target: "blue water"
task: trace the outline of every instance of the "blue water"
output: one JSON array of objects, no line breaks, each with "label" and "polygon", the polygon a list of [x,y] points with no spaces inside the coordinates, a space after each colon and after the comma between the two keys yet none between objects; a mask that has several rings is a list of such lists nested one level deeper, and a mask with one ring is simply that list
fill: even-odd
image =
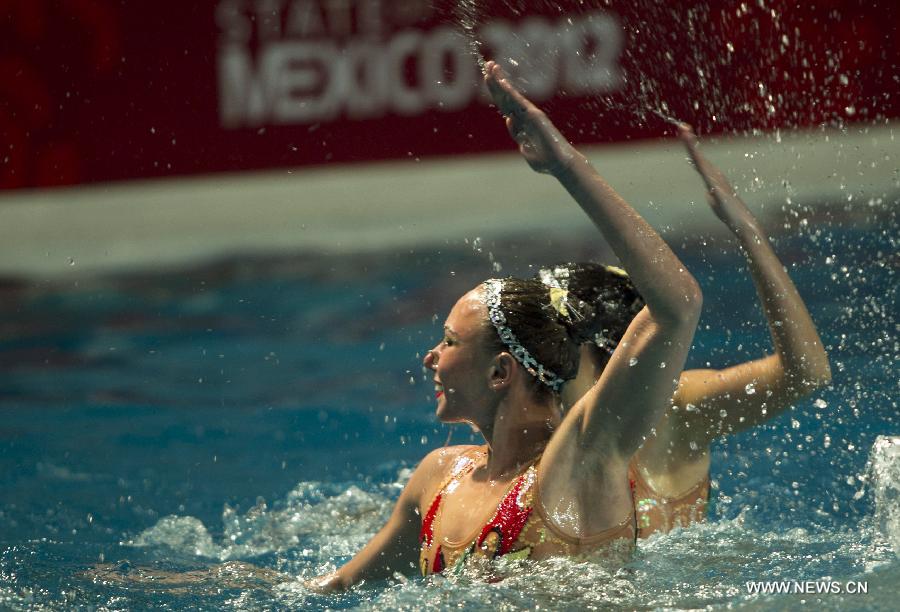
[{"label": "blue water", "polygon": [[[498,569],[506,580],[414,578],[364,586],[344,595],[320,596],[308,592],[301,582],[347,560],[382,525],[412,466],[429,450],[443,444],[452,430],[434,421],[432,392],[419,364],[454,300],[485,277],[496,275],[488,250],[508,274],[531,274],[529,265],[599,255],[588,237],[553,244],[528,237],[505,244],[463,244],[376,255],[236,259],[185,271],[97,278],[78,276],[44,285],[11,281],[0,284],[0,608],[21,609],[191,609],[492,607],[502,609],[548,607],[556,609],[693,607],[793,608],[802,600],[825,608],[891,609],[900,593],[900,564],[892,547],[900,535],[878,532],[867,460],[876,435],[900,433],[897,405],[897,223],[889,209],[838,223],[826,216],[776,238],[776,248],[809,305],[831,357],[835,381],[768,425],[715,444],[712,474],[716,500],[710,523],[644,542],[630,566],[610,576],[597,566],[565,559]],[[720,367],[759,356],[771,346],[744,262],[730,241],[693,239],[674,243],[705,289],[705,309],[688,367]],[[868,581],[868,595],[750,595],[745,580],[813,580]],[[453,444],[473,439],[465,427],[455,427]]]}]

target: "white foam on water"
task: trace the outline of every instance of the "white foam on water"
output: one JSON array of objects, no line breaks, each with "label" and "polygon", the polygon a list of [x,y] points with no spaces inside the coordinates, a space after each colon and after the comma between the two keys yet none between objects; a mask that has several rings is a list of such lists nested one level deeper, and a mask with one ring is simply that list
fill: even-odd
[{"label": "white foam on water", "polygon": [[[264,577],[242,566],[236,566],[244,593],[232,602],[236,609],[254,609],[275,603],[286,608],[347,607],[358,609],[420,609],[433,606],[507,610],[543,607],[555,609],[626,608],[697,608],[723,606],[789,609],[796,599],[749,594],[744,586],[751,580],[869,580],[883,591],[900,570],[894,551],[898,549],[900,488],[900,446],[897,439],[879,438],[870,459],[876,514],[859,525],[836,530],[812,524],[804,528],[784,528],[760,519],[755,509],[746,507],[735,517],[697,525],[641,541],[633,560],[620,570],[590,559],[558,558],[538,562],[506,560],[469,568],[460,575],[396,576],[394,580],[360,585],[348,593],[324,597],[308,590],[304,581],[334,569],[354,554],[382,527],[410,473],[405,469],[393,483],[379,485],[302,482],[271,508],[262,500],[244,513],[227,506],[223,513],[223,537],[213,536],[202,522],[191,516],[167,516],[132,540],[129,544],[206,560],[255,563],[252,558],[273,552],[276,558],[262,564],[272,568]],[[236,580],[217,577],[222,573],[215,564],[204,574],[206,582],[199,586],[180,579],[195,594],[210,584],[226,587]],[[845,597],[820,600],[826,609],[836,602],[852,606],[864,600]],[[891,598],[884,592],[864,601],[885,603]],[[892,542],[893,548],[880,541],[881,534]]]},{"label": "white foam on water", "polygon": [[872,448],[869,465],[869,476],[874,495],[875,509],[875,524],[878,531],[890,544],[896,554],[900,556],[900,436],[878,436]]},{"label": "white foam on water", "polygon": [[128,544],[139,547],[167,546],[173,549],[186,552],[196,556],[214,558],[220,558],[221,547],[215,544],[207,529],[200,520],[194,517],[172,515],[161,518],[157,524],[141,533]]},{"label": "white foam on water", "polygon": [[[203,522],[192,516],[166,516],[128,542],[131,546],[147,548],[166,547],[182,555],[223,561],[249,558],[305,546],[316,547],[308,553],[334,558],[351,555],[364,545],[375,531],[386,521],[393,504],[393,491],[398,485],[394,483],[366,491],[353,484],[345,487],[315,482],[303,482],[288,494],[283,502],[270,509],[263,498],[243,514],[226,504],[222,513],[223,537],[217,541]],[[401,473],[399,482],[409,476]]]}]

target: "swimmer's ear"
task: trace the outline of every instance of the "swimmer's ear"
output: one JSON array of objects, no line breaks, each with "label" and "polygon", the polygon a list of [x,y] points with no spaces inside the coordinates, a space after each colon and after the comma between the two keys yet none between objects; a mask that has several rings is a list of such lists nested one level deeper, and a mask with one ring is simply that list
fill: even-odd
[{"label": "swimmer's ear", "polygon": [[510,384],[514,375],[516,362],[514,358],[507,352],[502,352],[495,356],[491,363],[489,371],[489,386],[494,390],[498,391],[507,388]]}]

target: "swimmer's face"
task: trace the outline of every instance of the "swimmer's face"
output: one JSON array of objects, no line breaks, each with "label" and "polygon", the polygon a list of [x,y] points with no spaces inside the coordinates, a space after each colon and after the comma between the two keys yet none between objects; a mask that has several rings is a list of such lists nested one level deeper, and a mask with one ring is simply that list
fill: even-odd
[{"label": "swimmer's face", "polygon": [[453,307],[445,322],[443,339],[424,357],[423,365],[434,372],[435,392],[437,403],[437,416],[443,422],[469,422],[478,424],[488,398],[492,356],[485,347],[485,322],[487,315],[486,306],[481,302],[481,289],[475,289],[464,295]]}]

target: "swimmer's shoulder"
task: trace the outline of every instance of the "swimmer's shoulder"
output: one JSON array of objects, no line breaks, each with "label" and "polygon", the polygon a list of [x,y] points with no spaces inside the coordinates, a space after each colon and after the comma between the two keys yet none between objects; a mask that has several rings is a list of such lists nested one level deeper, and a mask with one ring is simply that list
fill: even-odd
[{"label": "swimmer's shoulder", "polygon": [[474,445],[455,445],[434,449],[424,457],[417,467],[410,481],[410,486],[415,487],[417,497],[428,496],[437,489],[449,474],[459,458],[466,454],[470,454],[485,447]]},{"label": "swimmer's shoulder", "polygon": [[473,453],[484,448],[483,446],[471,445],[455,445],[442,447],[432,450],[421,462],[418,469],[422,469],[428,472],[432,472],[442,477],[447,474],[450,469],[456,462],[458,458],[464,455]]}]

